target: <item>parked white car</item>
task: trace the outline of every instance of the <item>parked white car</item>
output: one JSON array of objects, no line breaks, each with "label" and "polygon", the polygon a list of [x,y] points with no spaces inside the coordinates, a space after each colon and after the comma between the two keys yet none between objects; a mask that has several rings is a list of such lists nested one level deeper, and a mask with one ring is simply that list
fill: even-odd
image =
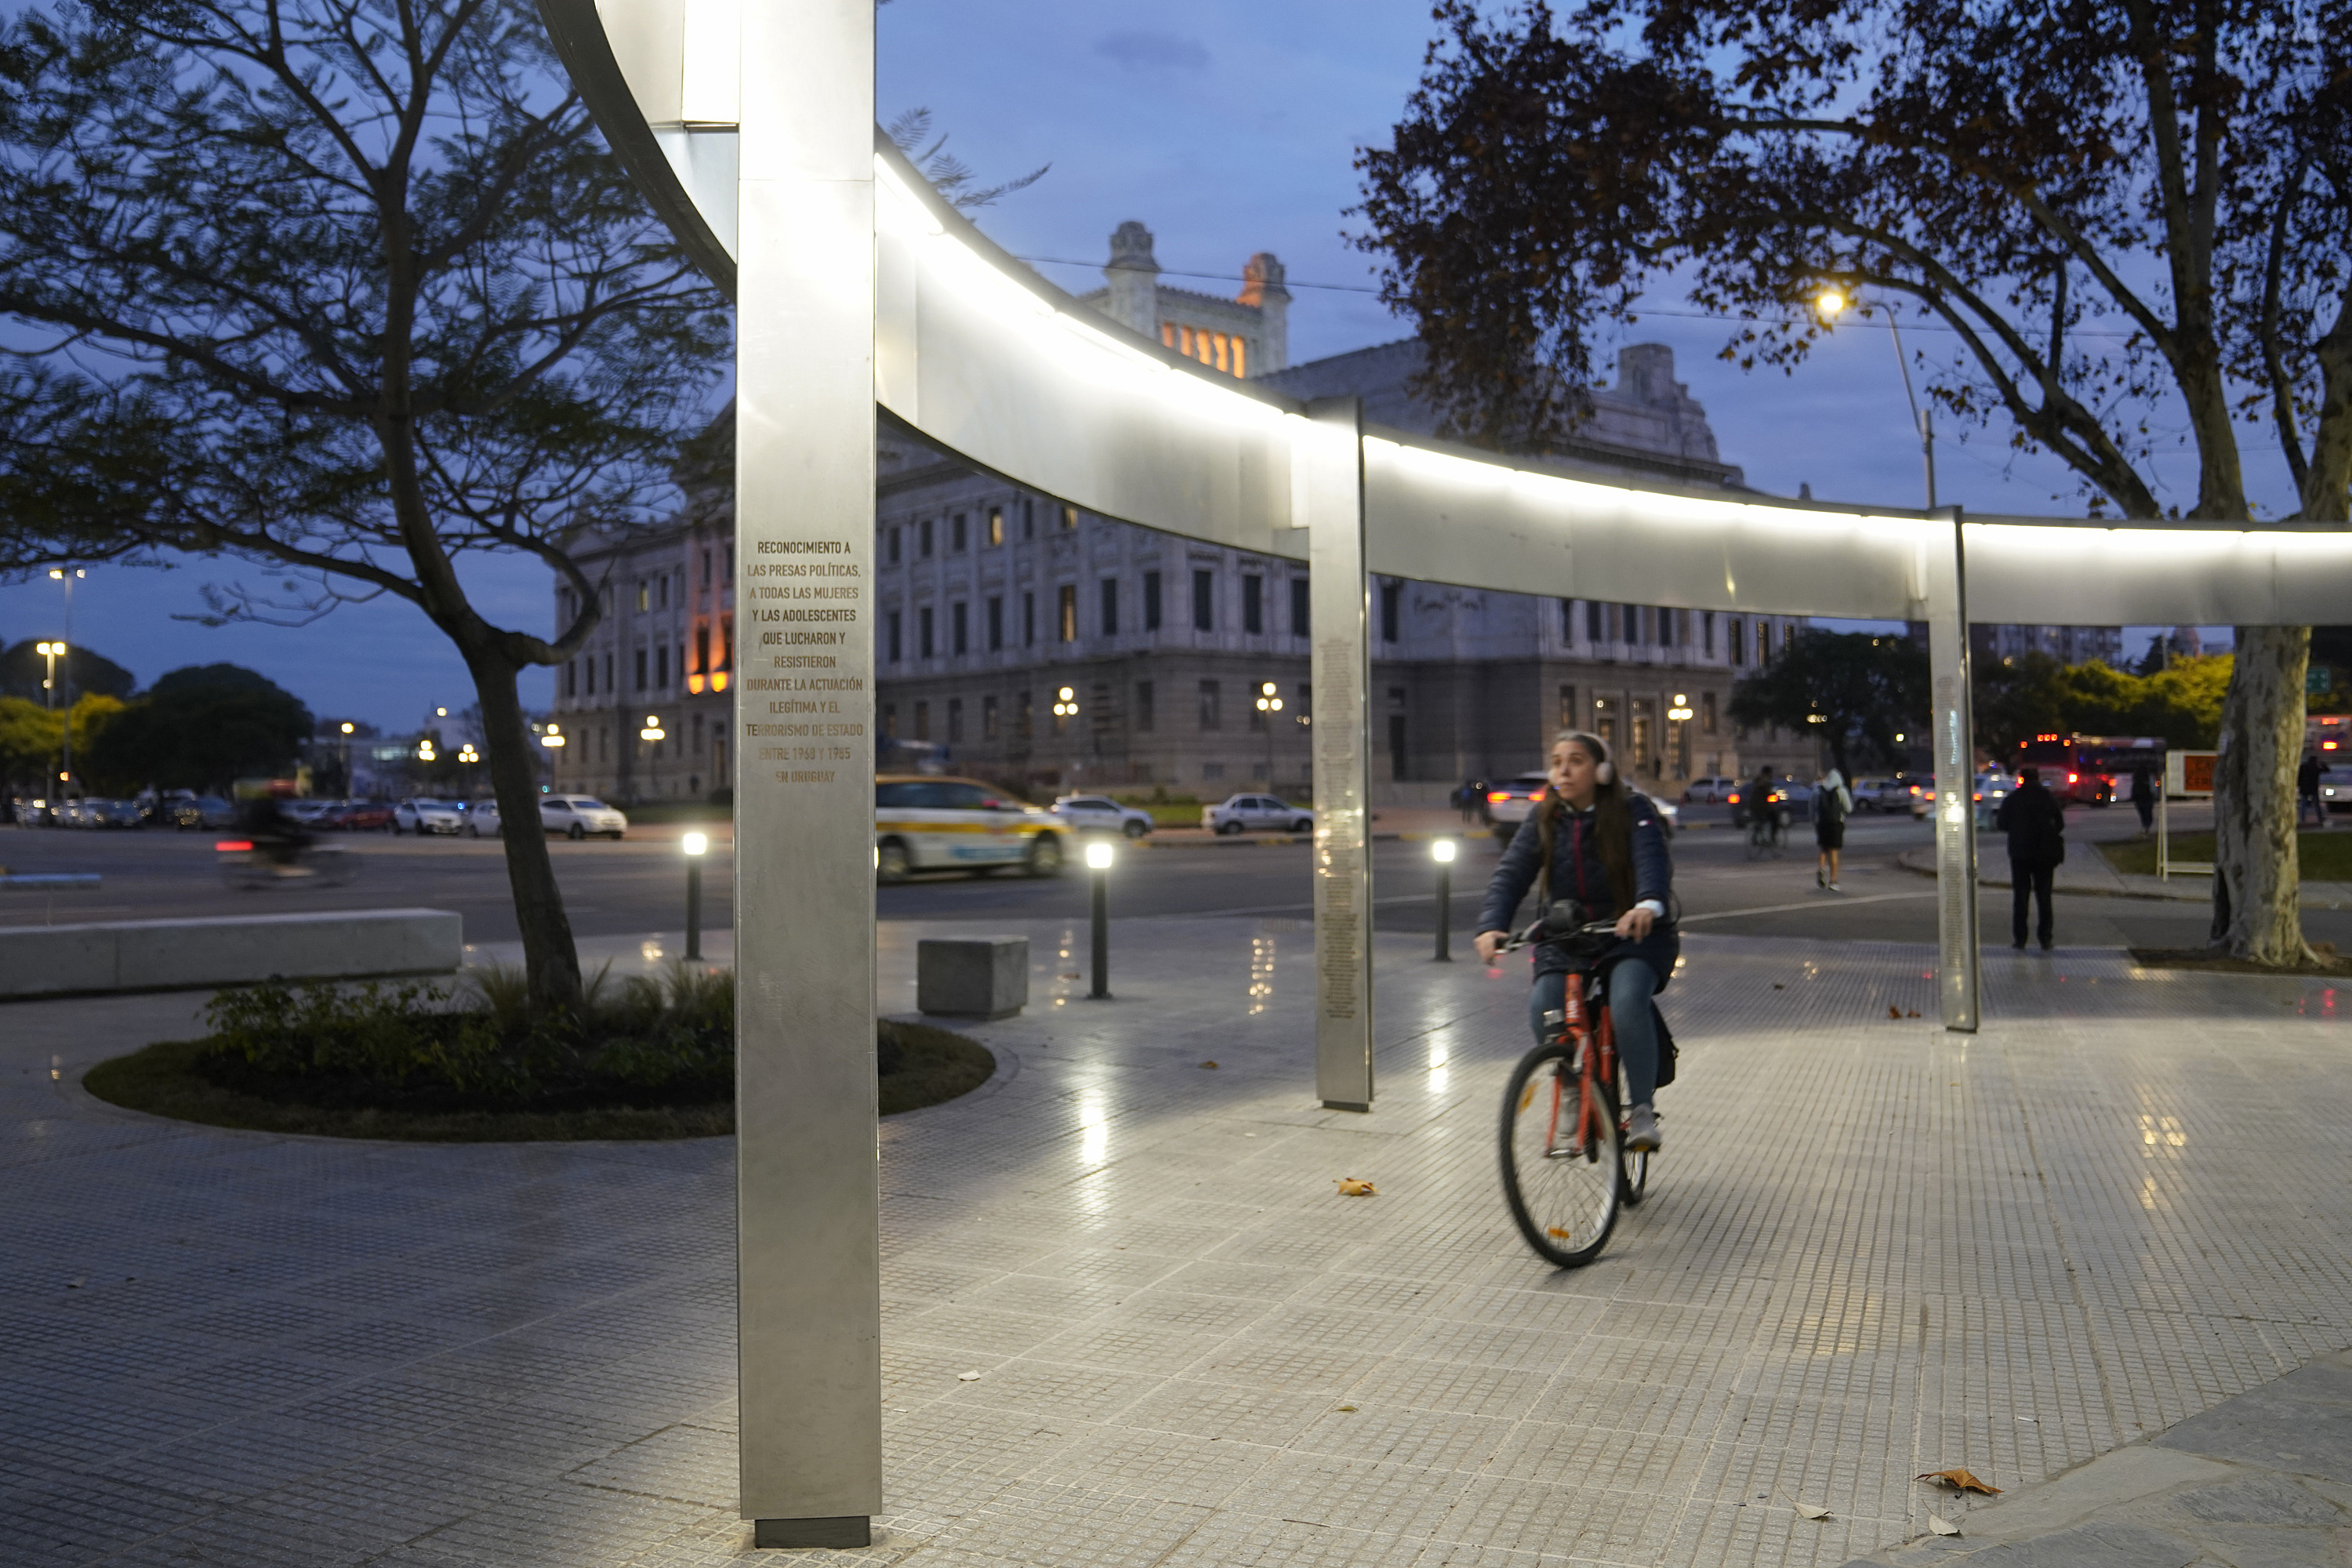
[{"label": "parked white car", "polygon": [[[2352,811],[2352,767],[2335,767],[2323,770],[2320,784],[2320,795],[2326,809],[2331,813]],[[2128,798],[2127,786],[2118,793],[2121,798]]]},{"label": "parked white car", "polygon": [[411,833],[454,836],[463,831],[467,823],[466,808],[462,803],[422,797],[402,800],[394,808],[394,827],[395,834]]},{"label": "parked white car", "polygon": [[[593,835],[620,839],[625,833],[628,821],[623,813],[591,796],[545,796],[539,801],[542,831],[551,836],[562,835],[576,841]],[[488,798],[469,804],[465,832],[470,837],[497,836],[502,832],[502,819],[495,798]]]},{"label": "parked white car", "polygon": [[1071,795],[1056,798],[1050,813],[1074,831],[1118,832],[1131,839],[1139,838],[1151,831],[1155,824],[1150,813],[1123,805],[1106,797]]},{"label": "parked white car", "polygon": [[1683,801],[1695,804],[1721,804],[1738,787],[1740,781],[1733,777],[1702,777],[1690,782],[1683,793]]},{"label": "parked white car", "polygon": [[1232,835],[1250,831],[1284,832],[1297,834],[1311,832],[1315,826],[1314,813],[1309,809],[1289,805],[1272,795],[1239,794],[1223,802],[1202,809],[1202,826],[1221,835]]}]

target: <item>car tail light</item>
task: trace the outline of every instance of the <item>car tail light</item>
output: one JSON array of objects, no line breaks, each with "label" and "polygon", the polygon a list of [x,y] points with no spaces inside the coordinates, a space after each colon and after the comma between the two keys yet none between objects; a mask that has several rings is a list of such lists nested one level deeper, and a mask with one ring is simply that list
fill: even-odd
[{"label": "car tail light", "polygon": [[2077,783],[2079,779],[2079,775],[2070,772],[2068,775],[2068,783],[2071,784]]},{"label": "car tail light", "polygon": [[1511,798],[1508,791],[1491,791],[1487,797],[1489,804],[1501,804],[1506,803]]},{"label": "car tail light", "polygon": [[1741,797],[1737,792],[1727,795],[1727,802],[1729,804],[1738,804]]},{"label": "car tail light", "polygon": [[250,841],[239,840],[224,840],[215,842],[215,850],[221,852],[250,852],[254,847]]}]

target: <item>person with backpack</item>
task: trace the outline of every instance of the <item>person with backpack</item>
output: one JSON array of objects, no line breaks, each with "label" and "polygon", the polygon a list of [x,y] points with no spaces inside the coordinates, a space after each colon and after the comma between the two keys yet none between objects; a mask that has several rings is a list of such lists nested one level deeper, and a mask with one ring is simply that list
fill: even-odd
[{"label": "person with backpack", "polygon": [[1814,795],[1814,826],[1817,847],[1817,886],[1835,894],[1843,892],[1839,883],[1840,863],[1845,825],[1853,811],[1853,797],[1840,770],[1833,767],[1820,778]]},{"label": "person with backpack", "polygon": [[2063,807],[2040,780],[2038,768],[2029,766],[2020,770],[2018,787],[1999,805],[1994,826],[2007,835],[2013,894],[2012,917],[2013,948],[2023,950],[2028,935],[2028,901],[2031,897],[2038,906],[2038,940],[2042,951],[2051,951],[2053,942],[2053,893],[2055,868],[2065,858]]}]

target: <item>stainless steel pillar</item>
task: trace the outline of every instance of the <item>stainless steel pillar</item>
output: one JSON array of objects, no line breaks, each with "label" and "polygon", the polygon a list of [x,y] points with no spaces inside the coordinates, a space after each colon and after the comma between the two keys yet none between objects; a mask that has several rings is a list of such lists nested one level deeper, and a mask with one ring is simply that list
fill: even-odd
[{"label": "stainless steel pillar", "polygon": [[1935,821],[1938,885],[1939,947],[1938,987],[1943,1021],[1949,1031],[1974,1032],[1979,1026],[1979,954],[1973,786],[1973,746],[1964,534],[1960,508],[1950,508],[1948,533],[1932,532],[1926,542],[1925,593],[1928,620],[1936,794]]},{"label": "stainless steel pillar", "polygon": [[877,1123],[875,1015],[871,572],[875,527],[873,28],[872,0],[796,0],[742,7],[737,414],[737,886],[740,1504],[761,1546],[865,1545],[881,1501]]},{"label": "stainless steel pillar", "polygon": [[1351,397],[1311,404],[1293,456],[1294,513],[1308,529],[1312,632],[1312,734],[1316,816],[1314,907],[1317,952],[1317,1093],[1326,1107],[1368,1112],[1372,1100],[1371,879],[1369,802],[1370,710],[1368,648],[1369,588],[1366,568],[1360,404]]}]

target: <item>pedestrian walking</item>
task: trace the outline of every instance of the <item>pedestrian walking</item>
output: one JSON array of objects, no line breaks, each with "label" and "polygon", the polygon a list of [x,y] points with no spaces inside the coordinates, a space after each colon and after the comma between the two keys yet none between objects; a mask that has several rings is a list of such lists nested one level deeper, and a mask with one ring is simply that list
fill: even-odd
[{"label": "pedestrian walking", "polygon": [[2150,770],[2144,766],[2134,770],[2129,798],[2139,817],[2141,837],[2146,838],[2151,835],[2157,801],[2157,795]]},{"label": "pedestrian walking", "polygon": [[1843,891],[1838,879],[1845,825],[1853,811],[1853,798],[1840,770],[1832,768],[1821,777],[1814,791],[1814,827],[1817,845],[1817,886],[1835,894]]},{"label": "pedestrian walking", "polygon": [[2307,808],[2321,828],[2326,827],[2326,817],[2321,790],[2323,769],[2315,752],[2307,752],[2297,769],[2297,786],[2298,797],[2296,826],[2301,827],[2305,812]]},{"label": "pedestrian walking", "polygon": [[2053,946],[2053,892],[2055,868],[2065,858],[2063,809],[2040,780],[2038,767],[2021,768],[2018,787],[2001,803],[1995,815],[1995,826],[2007,834],[2012,889],[2012,946],[2022,951],[2027,942],[2029,897],[2037,904],[2039,946],[2046,952]]}]

